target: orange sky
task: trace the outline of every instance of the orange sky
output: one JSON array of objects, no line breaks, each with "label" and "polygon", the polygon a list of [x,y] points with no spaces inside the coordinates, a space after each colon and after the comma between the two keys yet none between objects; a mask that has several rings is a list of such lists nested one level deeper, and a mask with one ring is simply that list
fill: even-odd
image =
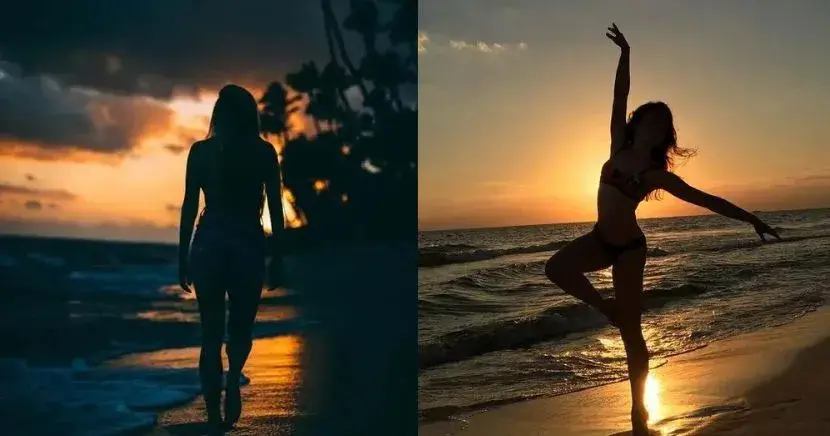
[{"label": "orange sky", "polygon": [[[619,50],[602,35],[613,17],[632,45],[632,80],[629,111],[649,100],[665,100],[674,112],[680,145],[698,149],[698,155],[676,171],[690,183],[734,202],[748,210],[830,207],[830,79],[830,62],[824,41],[830,40],[830,30],[822,17],[830,16],[830,3],[817,1],[789,3],[772,1],[707,3],[646,0],[634,2],[580,2],[521,0],[502,6],[424,0],[421,4],[419,70],[419,221],[421,229],[497,226],[595,220],[599,169],[608,156],[611,95]],[[641,218],[705,213],[668,196],[663,201],[643,203],[638,211]]]},{"label": "orange sky", "polygon": [[[145,99],[140,103],[170,110],[170,114],[145,121],[140,132],[136,132],[136,146],[125,155],[107,155],[78,151],[47,152],[33,144],[17,141],[0,154],[0,182],[5,188],[0,191],[0,216],[7,231],[14,233],[25,227],[23,232],[49,235],[96,236],[96,228],[110,232],[114,238],[142,239],[175,241],[184,182],[186,151],[175,153],[170,151],[171,146],[187,148],[192,140],[205,135],[216,92],[205,92],[197,96],[180,96],[167,102]],[[294,129],[303,129],[303,118],[294,117]],[[296,219],[290,206],[285,206],[288,220]],[[270,229],[267,209],[263,224]],[[251,88],[254,95],[260,95],[261,91]],[[277,138],[268,138],[279,147]],[[165,111],[147,111],[154,114]]]}]

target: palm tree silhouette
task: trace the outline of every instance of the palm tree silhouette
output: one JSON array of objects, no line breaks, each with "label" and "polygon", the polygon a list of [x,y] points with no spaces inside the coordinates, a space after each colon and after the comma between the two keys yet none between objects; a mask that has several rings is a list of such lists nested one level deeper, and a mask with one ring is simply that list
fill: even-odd
[{"label": "palm tree silhouette", "polygon": [[[416,228],[417,152],[417,107],[404,103],[400,91],[401,85],[417,83],[417,59],[411,59],[417,52],[417,4],[415,0],[386,0],[385,4],[396,8],[389,23],[381,23],[380,9],[375,2],[367,0],[350,0],[350,12],[343,22],[344,29],[359,34],[365,50],[357,68],[347,51],[343,32],[329,0],[321,0],[323,23],[330,58],[321,71],[314,61],[302,64],[298,71],[286,75],[285,84],[306,98],[305,114],[313,119],[314,128],[311,135],[287,135],[287,122],[293,102],[282,84],[275,82],[270,85],[261,99],[263,131],[284,137],[283,156],[283,177],[285,186],[293,193],[296,208],[302,211],[307,219],[307,232],[311,235],[349,238],[359,233],[375,238],[414,232]],[[378,40],[385,36],[389,41],[389,49],[378,52]],[[355,105],[346,95],[351,89],[358,93],[361,104]]]}]

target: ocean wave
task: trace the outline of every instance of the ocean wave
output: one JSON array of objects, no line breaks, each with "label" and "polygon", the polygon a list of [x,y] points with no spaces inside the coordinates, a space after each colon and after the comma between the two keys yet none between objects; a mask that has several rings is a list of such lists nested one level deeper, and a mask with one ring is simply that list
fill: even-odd
[{"label": "ocean wave", "polygon": [[[547,284],[547,280],[543,278],[545,261],[538,261],[534,262],[528,262],[514,263],[478,270],[466,275],[460,276],[443,283],[447,288],[478,289],[492,291],[505,289],[512,291],[527,291],[539,287],[534,283],[521,283],[515,286],[513,282],[516,279],[526,278],[530,276],[537,276],[544,279],[544,283]],[[658,247],[648,249],[647,256],[653,258],[670,256],[670,253]]]},{"label": "ocean wave", "polygon": [[[494,249],[479,249],[463,244],[451,244],[433,247],[420,248],[419,253],[419,267],[434,267],[452,264],[472,262],[492,259],[504,256],[520,254],[528,254],[559,250],[571,241],[556,241],[544,244]],[[662,257],[670,254],[658,247],[648,249],[648,257]]]},{"label": "ocean wave", "polygon": [[500,312],[511,307],[511,302],[483,301],[470,295],[464,295],[457,293],[447,292],[434,295],[419,297],[418,303],[419,307],[419,316],[438,314],[451,315],[457,315],[475,313]]},{"label": "ocean wave", "polygon": [[451,287],[471,288],[492,290],[494,288],[502,287],[504,283],[512,279],[530,274],[542,276],[543,272],[544,262],[524,262],[505,265],[493,268],[488,268],[477,271],[470,274],[458,277],[445,283]]},{"label": "ocean wave", "polygon": [[697,251],[706,252],[722,253],[732,251],[757,248],[762,245],[771,244],[787,244],[820,239],[830,238],[830,234],[812,234],[814,235],[791,236],[783,235],[781,242],[767,235],[767,244],[758,239],[750,240],[745,240],[733,243],[729,243],[699,250]]},{"label": "ocean wave", "polygon": [[475,250],[480,248],[474,245],[460,243],[458,244],[442,244],[431,246],[421,247],[420,250],[423,253],[452,252],[450,251],[466,251]]},{"label": "ocean wave", "polygon": [[535,245],[494,249],[485,249],[463,250],[452,249],[448,250],[433,250],[421,249],[419,253],[419,267],[432,267],[451,264],[486,260],[508,255],[536,253],[557,250],[565,245],[570,241],[555,241],[550,243]]},{"label": "ocean wave", "polygon": [[89,367],[79,360],[67,367],[30,367],[23,360],[0,360],[0,375],[5,395],[0,396],[0,409],[7,411],[14,410],[14,414],[4,413],[3,428],[11,434],[61,434],[77,436],[94,435],[113,435],[150,428],[156,424],[156,410],[183,404],[195,398],[200,392],[197,369],[169,369]]},{"label": "ocean wave", "polygon": [[[474,326],[444,334],[435,340],[419,344],[419,358],[421,368],[428,368],[443,364],[464,360],[493,351],[525,347],[573,333],[584,331],[606,325],[607,321],[595,309],[580,303],[551,308],[534,315],[519,319],[513,318],[505,318],[487,324]],[[669,301],[704,294],[706,290],[698,286],[687,284],[671,288],[656,288],[644,292],[644,305],[646,309],[661,307]]]}]

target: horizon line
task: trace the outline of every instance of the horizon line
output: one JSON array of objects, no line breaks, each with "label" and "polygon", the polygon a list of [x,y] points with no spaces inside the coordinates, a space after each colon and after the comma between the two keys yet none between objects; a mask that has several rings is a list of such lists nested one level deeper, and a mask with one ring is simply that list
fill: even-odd
[{"label": "horizon line", "polygon": [[[485,225],[468,227],[440,227],[425,229],[419,228],[418,233],[450,231],[485,230],[543,226],[593,223],[596,220],[590,220],[586,221],[566,221],[541,223],[506,225],[490,226]],[[752,213],[767,213],[790,212],[797,212],[814,211],[830,209],[830,205],[821,207],[812,207],[796,209],[781,209],[765,210],[757,209],[750,212]],[[715,213],[707,212],[707,213],[684,215],[669,215],[656,217],[638,218],[638,221],[644,221],[675,218],[687,218],[705,216],[719,216]]]}]

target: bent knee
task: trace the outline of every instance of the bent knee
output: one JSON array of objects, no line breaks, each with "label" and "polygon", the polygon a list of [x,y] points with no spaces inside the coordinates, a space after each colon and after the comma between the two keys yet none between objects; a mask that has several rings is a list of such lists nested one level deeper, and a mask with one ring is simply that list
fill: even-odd
[{"label": "bent knee", "polygon": [[562,261],[555,255],[550,257],[545,265],[545,274],[548,278],[550,280],[555,283],[559,283],[565,279],[569,273],[569,270],[563,261]]}]

